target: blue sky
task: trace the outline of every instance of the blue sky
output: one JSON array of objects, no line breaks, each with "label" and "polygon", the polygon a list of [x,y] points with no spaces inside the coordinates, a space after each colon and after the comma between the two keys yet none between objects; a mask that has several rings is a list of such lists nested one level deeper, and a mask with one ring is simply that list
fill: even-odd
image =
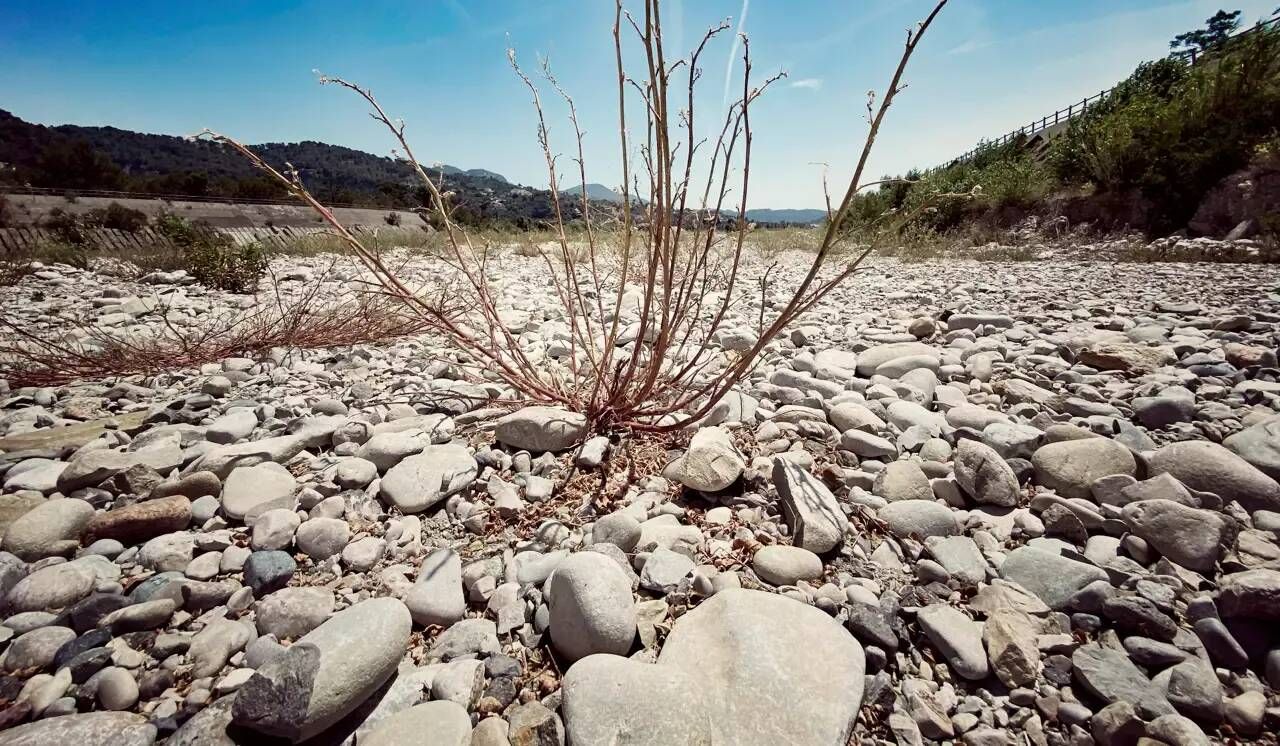
[{"label": "blue sky", "polygon": [[[528,95],[506,64],[508,42],[529,69],[539,54],[548,56],[560,81],[575,97],[585,129],[589,180],[616,186],[619,179],[612,36],[613,3],[606,0],[453,1],[195,2],[77,2],[6,0],[0,40],[0,106],[29,121],[113,126],[149,132],[186,135],[207,126],[248,142],[320,140],[387,155],[392,144],[349,93],[315,84],[313,68],[371,86],[389,112],[406,118],[411,142],[422,159],[494,170],[521,184],[547,185]],[[995,136],[1117,82],[1140,61],[1164,55],[1172,35],[1196,27],[1220,7],[1240,8],[1250,21],[1266,16],[1279,0],[952,0],[923,42],[906,76],[909,86],[891,112],[870,165],[873,176],[938,163],[969,149],[979,138]],[[744,13],[757,75],[784,69],[790,76],[753,109],[755,145],[749,202],[751,207],[816,207],[822,205],[820,161],[830,164],[833,185],[847,177],[865,133],[865,92],[883,88],[900,51],[904,29],[929,10],[932,0],[860,0],[845,2],[671,0],[664,11],[668,50],[693,45],[707,26],[730,16],[736,27]],[[698,111],[707,124],[723,99],[731,38],[727,33],[707,54]],[[573,146],[562,106],[549,105],[554,148],[566,154]]]}]

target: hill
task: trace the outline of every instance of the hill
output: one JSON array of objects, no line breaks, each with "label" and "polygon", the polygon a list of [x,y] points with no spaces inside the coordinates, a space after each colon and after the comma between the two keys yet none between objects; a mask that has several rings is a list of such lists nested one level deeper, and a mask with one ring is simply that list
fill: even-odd
[{"label": "hill", "polygon": [[[596,183],[588,183],[586,186],[588,199],[621,204],[623,201],[623,196],[616,191],[602,184]],[[562,194],[573,196],[578,196],[582,194],[582,186],[575,186],[573,187],[561,190]]]},{"label": "hill", "polygon": [[[103,189],[185,196],[240,198],[286,198],[283,188],[260,173],[239,155],[214,143],[172,136],[136,132],[113,127],[45,126],[27,122],[0,109],[0,182],[61,189]],[[425,205],[425,191],[407,165],[390,158],[325,143],[307,141],[296,143],[268,143],[249,146],[274,167],[294,166],[309,189],[322,201],[380,208],[411,209]],[[553,218],[547,191],[520,187],[493,171],[442,166],[445,188],[452,192],[458,220],[474,225],[501,222],[530,226]],[[571,218],[577,209],[569,206]]]}]

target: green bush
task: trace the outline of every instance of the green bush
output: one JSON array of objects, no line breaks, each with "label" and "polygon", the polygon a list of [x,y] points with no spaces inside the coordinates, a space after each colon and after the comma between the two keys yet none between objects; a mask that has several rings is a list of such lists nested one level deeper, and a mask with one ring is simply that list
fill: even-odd
[{"label": "green bush", "polygon": [[1183,227],[1211,188],[1224,178],[1247,165],[1258,146],[1275,136],[1280,126],[1280,31],[1274,27],[1229,41],[1195,66],[1173,58],[1143,65],[1102,105],[1076,120],[1051,145],[1049,161],[1057,178],[1066,184],[1090,184],[1102,191],[1138,191],[1155,206],[1151,227],[1161,231]]},{"label": "green bush", "polygon": [[188,271],[200,284],[238,293],[253,292],[268,265],[268,252],[260,242],[238,245],[223,236],[221,240],[200,240],[184,248]]},{"label": "green bush", "polygon": [[112,202],[105,208],[98,208],[88,211],[83,220],[86,225],[129,232],[137,232],[146,226],[148,221],[146,214],[141,211],[123,206],[116,202]]},{"label": "green bush", "polygon": [[78,217],[71,213],[64,211],[60,208],[52,208],[41,224],[45,229],[53,233],[59,242],[78,245],[86,244],[88,238],[84,231],[84,227]]},{"label": "green bush", "polygon": [[237,293],[252,292],[267,269],[269,252],[259,241],[239,246],[230,238],[204,225],[196,223],[171,213],[164,213],[157,218],[155,227],[182,251],[185,268],[200,284]]}]

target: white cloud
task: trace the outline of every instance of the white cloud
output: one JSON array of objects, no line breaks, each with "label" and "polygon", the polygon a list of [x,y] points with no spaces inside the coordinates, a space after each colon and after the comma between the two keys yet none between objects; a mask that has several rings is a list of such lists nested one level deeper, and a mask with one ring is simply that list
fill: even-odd
[{"label": "white cloud", "polygon": [[955,55],[966,54],[991,46],[992,42],[988,41],[979,41],[974,39],[965,42],[947,51],[947,55]]},{"label": "white cloud", "polygon": [[741,39],[745,26],[749,9],[749,0],[743,0],[741,10],[727,60],[723,96],[722,109],[727,109],[729,104],[730,91],[733,79],[733,70]]},{"label": "white cloud", "polygon": [[824,80],[820,78],[804,78],[792,81],[788,84],[790,88],[817,90],[821,89]]}]

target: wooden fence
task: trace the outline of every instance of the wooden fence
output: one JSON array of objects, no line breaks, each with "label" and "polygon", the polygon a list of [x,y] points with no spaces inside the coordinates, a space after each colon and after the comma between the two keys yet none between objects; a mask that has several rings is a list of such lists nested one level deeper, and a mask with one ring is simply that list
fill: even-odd
[{"label": "wooden fence", "polygon": [[[1035,135],[1060,124],[1064,124],[1094,108],[1116,89],[1113,87],[1068,106],[994,139],[980,141],[973,149],[954,159],[929,171],[933,171],[967,161],[986,148],[997,147],[1021,139],[1033,140]],[[1276,28],[1280,23],[1280,15],[1259,22],[1253,26],[1228,37],[1228,41]],[[1172,56],[1181,57],[1194,65],[1209,57],[1221,46],[1197,54],[1194,49],[1186,52],[1176,52]]]},{"label": "wooden fence", "polygon": [[[173,247],[172,241],[162,233],[148,226],[135,232],[101,228],[85,228],[80,231],[85,237],[84,244],[94,250],[127,252],[154,249],[158,247]],[[269,228],[216,228],[210,229],[229,237],[239,246],[257,241],[279,249],[286,248],[293,241],[307,235],[326,232],[324,227],[273,227]],[[62,241],[56,232],[41,228],[15,227],[11,228],[0,228],[0,255],[10,256],[24,253],[42,244]],[[352,230],[357,233],[365,231],[359,226],[353,226]]]}]

